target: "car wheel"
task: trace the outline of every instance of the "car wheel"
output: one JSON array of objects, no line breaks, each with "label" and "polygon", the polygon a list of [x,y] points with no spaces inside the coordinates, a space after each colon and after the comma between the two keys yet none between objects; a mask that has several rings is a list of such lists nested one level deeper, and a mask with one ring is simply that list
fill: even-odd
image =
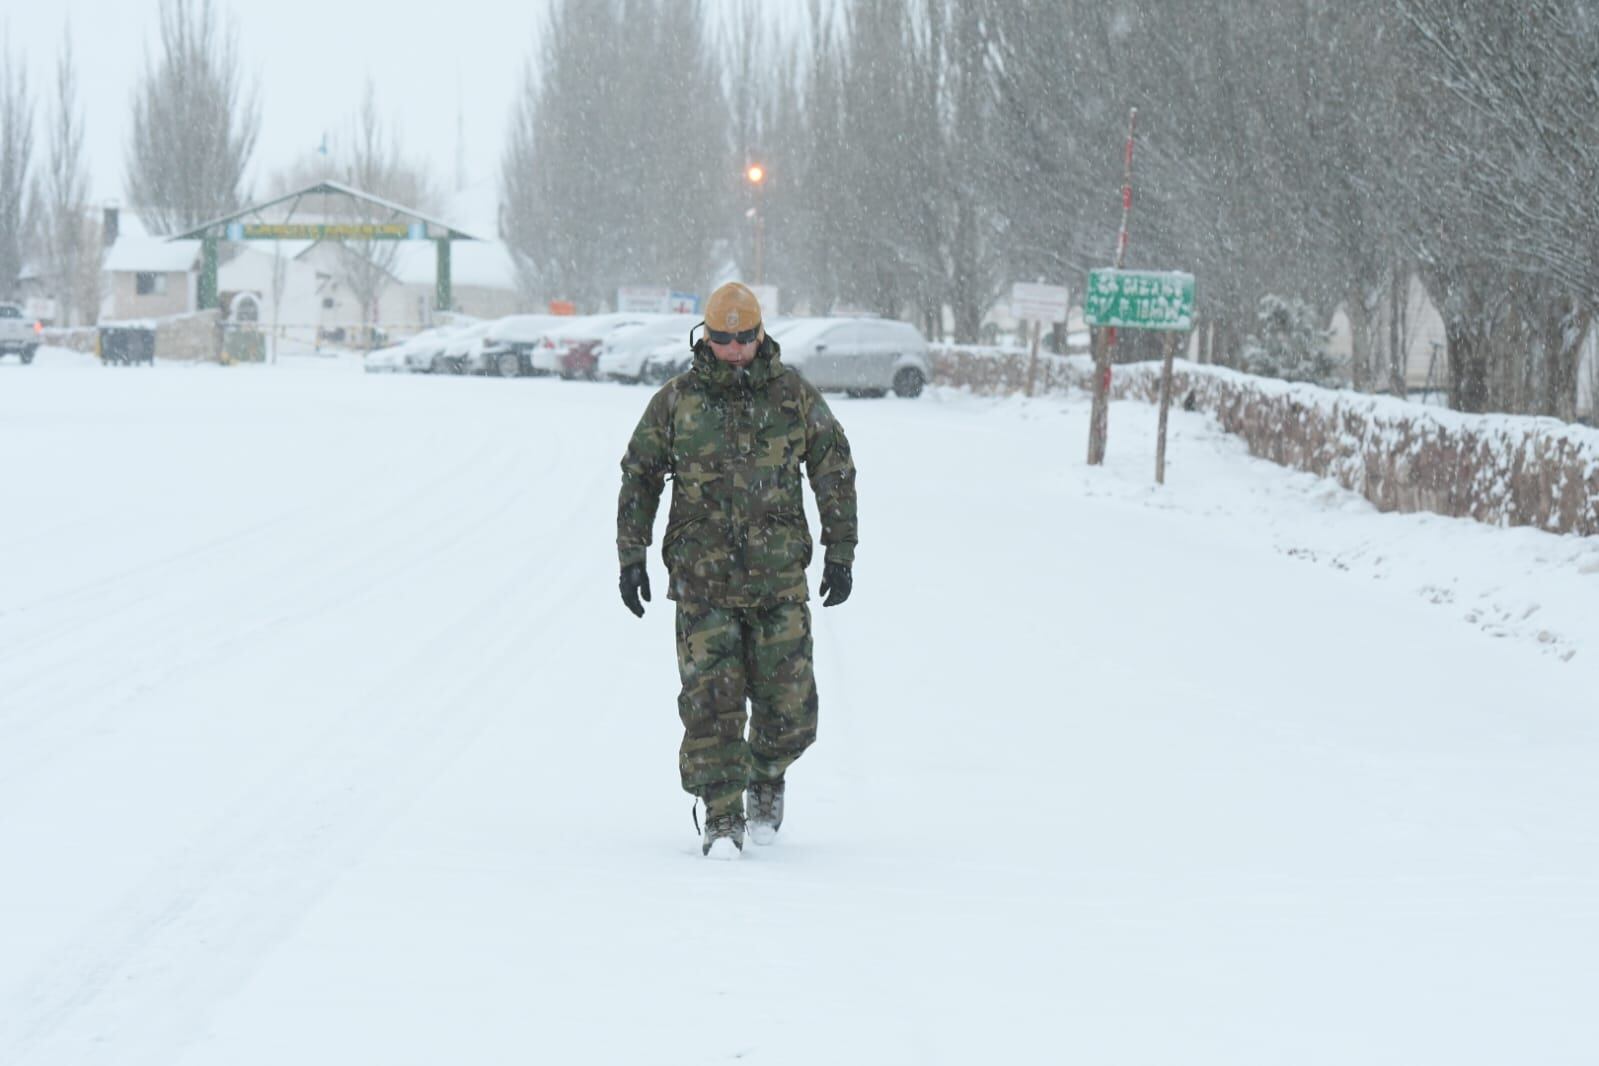
[{"label": "car wheel", "polygon": [[518,357],[514,353],[506,352],[501,354],[496,358],[495,366],[499,376],[509,378],[518,376],[520,368]]},{"label": "car wheel", "polygon": [[894,376],[893,388],[896,395],[906,398],[915,398],[921,394],[924,384],[923,374],[918,369],[911,367],[905,367],[898,371]]},{"label": "car wheel", "polygon": [[30,364],[33,360],[36,349],[35,347],[26,347],[21,350],[20,354],[21,362],[25,365]]}]

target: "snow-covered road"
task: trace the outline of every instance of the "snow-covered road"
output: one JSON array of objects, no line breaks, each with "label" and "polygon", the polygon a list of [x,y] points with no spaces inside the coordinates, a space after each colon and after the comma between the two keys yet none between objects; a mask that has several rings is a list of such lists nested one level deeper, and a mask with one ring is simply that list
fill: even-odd
[{"label": "snow-covered road", "polygon": [[647,393],[571,382],[365,376],[354,363],[300,359],[276,367],[115,369],[51,351],[0,371],[0,1064],[60,1064],[819,1063],[1588,1064],[1599,1055],[1599,543],[1428,516],[1383,516],[1336,487],[1253,460],[1200,416],[1175,412],[1166,488],[1152,486],[1154,411],[1113,406],[1109,464],[1085,468],[1085,399],[989,400],[937,389],[916,401],[835,400],[859,461],[862,541],[850,604],[816,612],[821,741],[793,770],[780,843],[727,865],[700,860],[687,797],[678,790],[671,605],[659,599],[639,623],[618,602],[613,539],[617,462]]}]

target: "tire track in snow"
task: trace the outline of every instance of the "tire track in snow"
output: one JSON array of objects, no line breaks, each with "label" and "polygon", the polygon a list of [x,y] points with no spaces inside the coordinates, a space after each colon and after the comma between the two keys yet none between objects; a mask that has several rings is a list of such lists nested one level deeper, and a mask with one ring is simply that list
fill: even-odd
[{"label": "tire track in snow", "polygon": [[[270,586],[277,602],[292,604],[246,627],[237,627],[190,645],[174,655],[170,644],[173,628],[197,611],[192,599],[165,597],[161,614],[151,618],[129,619],[99,638],[79,633],[73,646],[116,648],[118,652],[96,667],[84,669],[82,650],[34,676],[33,690],[22,684],[13,689],[12,716],[5,723],[10,744],[0,755],[0,801],[21,775],[39,772],[76,739],[117,714],[121,708],[198,669],[211,667],[230,656],[248,652],[264,637],[305,622],[338,603],[355,602],[365,593],[404,579],[469,542],[476,532],[494,526],[554,468],[558,452],[530,471],[491,435],[468,457],[374,513],[359,512],[342,517],[335,526],[297,539],[322,545],[359,543],[360,553],[352,557],[316,550],[229,573],[229,587],[244,591]],[[417,510],[432,517],[433,536],[424,536],[419,525],[396,520]],[[468,503],[495,501],[491,508],[455,506],[455,496]],[[448,486],[452,506],[438,506],[438,500]],[[36,692],[54,678],[64,679],[65,685]],[[379,538],[356,538],[355,533],[376,530]],[[147,601],[156,597],[136,589],[133,594]],[[28,708],[28,719],[20,719],[18,708]],[[134,627],[134,636],[123,638],[127,626]],[[482,461],[489,454],[498,462]]]},{"label": "tire track in snow", "polygon": [[[561,622],[561,607],[582,590],[583,570],[561,565],[570,555],[558,534],[548,554],[521,556],[505,583],[480,592],[469,607],[440,626],[440,658],[412,659],[282,765],[282,771],[252,790],[28,980],[21,1015],[0,1022],[0,1063],[164,1063],[195,1036],[224,997],[243,985],[272,947],[287,936],[340,875],[500,713],[521,713],[523,700],[511,698],[531,647],[557,654],[578,636]],[[549,529],[571,533],[583,528],[571,519],[591,505],[601,482],[593,478],[570,506],[550,515]],[[532,587],[536,576],[544,593],[536,610],[505,593],[504,585]]]}]

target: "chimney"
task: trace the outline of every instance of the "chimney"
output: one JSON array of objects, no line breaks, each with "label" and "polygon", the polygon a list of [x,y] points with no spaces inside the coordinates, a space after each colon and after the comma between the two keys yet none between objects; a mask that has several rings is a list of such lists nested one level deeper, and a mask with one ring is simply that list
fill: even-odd
[{"label": "chimney", "polygon": [[108,205],[104,208],[103,223],[103,246],[108,248],[116,242],[119,232],[119,208],[114,205]]}]

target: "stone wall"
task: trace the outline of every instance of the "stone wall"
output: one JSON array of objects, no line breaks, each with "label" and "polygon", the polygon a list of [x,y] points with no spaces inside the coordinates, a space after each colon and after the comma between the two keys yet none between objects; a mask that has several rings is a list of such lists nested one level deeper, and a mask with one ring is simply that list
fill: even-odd
[{"label": "stone wall", "polygon": [[221,336],[221,311],[214,309],[156,319],[156,357],[162,359],[193,361],[219,361],[222,349]]}]

